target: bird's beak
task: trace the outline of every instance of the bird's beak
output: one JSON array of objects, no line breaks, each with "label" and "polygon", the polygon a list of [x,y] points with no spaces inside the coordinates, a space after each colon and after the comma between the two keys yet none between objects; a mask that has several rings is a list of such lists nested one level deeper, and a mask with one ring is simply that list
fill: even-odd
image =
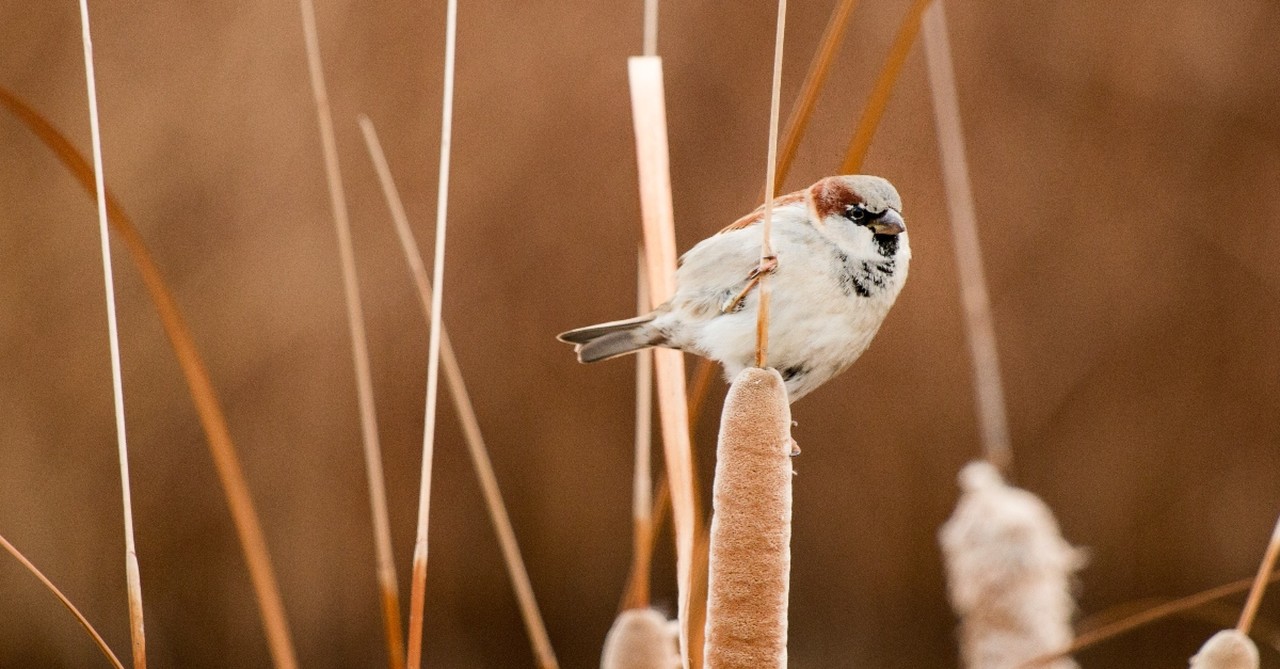
[{"label": "bird's beak", "polygon": [[892,209],[886,209],[886,211],[879,217],[867,225],[876,235],[896,235],[905,232],[905,225],[902,216],[896,211]]}]

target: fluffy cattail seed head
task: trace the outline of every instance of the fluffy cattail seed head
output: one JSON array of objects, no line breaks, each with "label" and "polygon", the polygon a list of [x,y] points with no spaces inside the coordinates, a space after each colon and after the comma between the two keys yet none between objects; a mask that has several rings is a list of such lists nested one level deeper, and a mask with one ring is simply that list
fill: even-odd
[{"label": "fluffy cattail seed head", "polygon": [[[1082,553],[1062,539],[1057,523],[1047,506],[1033,494],[1006,484],[995,467],[983,461],[967,465],[959,475],[963,494],[952,516],[939,533],[946,562],[950,600],[961,621],[961,645],[965,666],[969,669],[1014,669],[1033,659],[1067,646],[1072,640],[1070,621],[1075,606],[1070,593],[1071,576],[1083,563]],[[1077,664],[1065,658],[1040,666],[1052,669],[1075,669]]]}]

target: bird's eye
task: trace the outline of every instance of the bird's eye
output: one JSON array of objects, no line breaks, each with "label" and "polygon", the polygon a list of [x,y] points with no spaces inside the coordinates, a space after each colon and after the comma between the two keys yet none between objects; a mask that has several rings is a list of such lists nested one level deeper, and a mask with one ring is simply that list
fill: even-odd
[{"label": "bird's eye", "polygon": [[868,216],[868,211],[861,205],[854,205],[847,208],[846,216],[854,222],[863,222]]}]

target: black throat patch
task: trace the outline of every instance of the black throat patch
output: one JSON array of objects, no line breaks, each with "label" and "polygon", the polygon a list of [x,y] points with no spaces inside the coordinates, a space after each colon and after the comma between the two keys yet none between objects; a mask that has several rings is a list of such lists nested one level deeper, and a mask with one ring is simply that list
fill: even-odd
[{"label": "black throat patch", "polygon": [[852,260],[842,251],[837,250],[835,258],[837,275],[842,292],[847,296],[857,295],[861,297],[870,297],[884,288],[896,269],[895,255],[898,251],[899,241],[897,235],[874,235],[873,238],[880,260]]}]

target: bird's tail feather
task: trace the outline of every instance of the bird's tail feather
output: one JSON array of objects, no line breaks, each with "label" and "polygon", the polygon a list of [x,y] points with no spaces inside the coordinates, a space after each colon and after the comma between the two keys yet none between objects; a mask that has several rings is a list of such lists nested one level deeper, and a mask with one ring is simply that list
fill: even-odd
[{"label": "bird's tail feather", "polygon": [[575,344],[575,351],[580,362],[589,363],[613,358],[663,343],[665,339],[659,330],[651,325],[654,315],[650,314],[635,318],[599,324],[569,331],[557,336],[560,341]]}]

